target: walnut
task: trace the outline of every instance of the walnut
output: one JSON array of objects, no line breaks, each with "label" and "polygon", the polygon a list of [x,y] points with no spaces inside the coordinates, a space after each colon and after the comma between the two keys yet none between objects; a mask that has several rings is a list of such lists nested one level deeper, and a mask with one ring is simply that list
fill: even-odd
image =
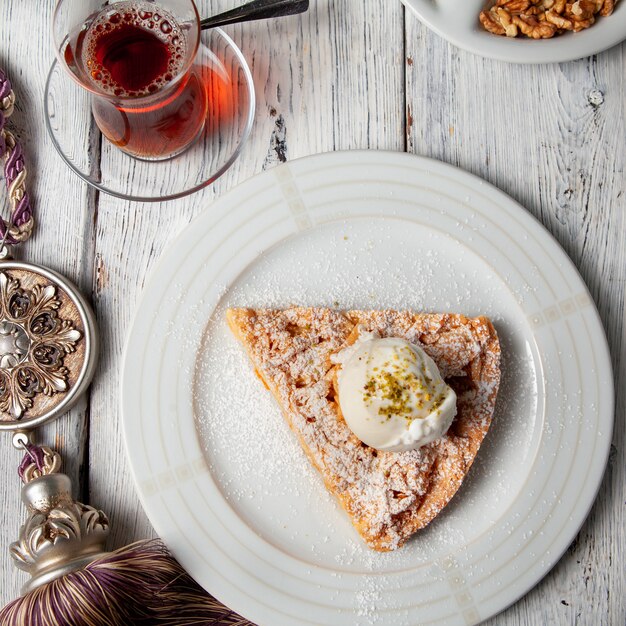
[{"label": "walnut", "polygon": [[545,12],[546,19],[549,23],[553,24],[556,28],[563,30],[574,30],[574,24],[573,20],[565,17],[557,13],[553,10]]},{"label": "walnut", "polygon": [[593,17],[598,13],[598,3],[594,0],[579,0],[571,5],[571,15],[578,21],[585,21],[596,18]]},{"label": "walnut", "polygon": [[556,33],[556,26],[544,21],[540,21],[533,16],[528,16],[524,14],[514,15],[513,20],[523,34],[533,39],[550,38]]},{"label": "walnut", "polygon": [[609,16],[613,12],[615,4],[615,0],[604,0],[604,2],[602,2],[602,6],[599,12],[601,16]]},{"label": "walnut", "polygon": [[479,16],[479,19],[483,27],[489,32],[498,35],[505,35],[506,33],[505,29],[502,25],[499,18],[495,12],[487,11],[482,11]]},{"label": "walnut", "polygon": [[608,16],[613,12],[616,0],[494,0],[491,7],[482,11],[478,17],[484,29],[493,34],[514,37],[521,35],[534,39],[549,38],[567,31],[577,32],[588,28],[595,23],[597,16]]},{"label": "walnut", "polygon": [[595,23],[595,19],[596,18],[592,17],[587,20],[574,20],[574,25],[573,29],[575,33],[588,28]]},{"label": "walnut", "polygon": [[531,6],[531,0],[497,0],[496,7],[500,7],[510,13],[520,13],[528,10]]},{"label": "walnut", "polygon": [[518,27],[513,22],[512,17],[510,13],[503,9],[499,8],[497,11],[498,17],[500,18],[500,22],[504,28],[506,36],[511,37],[516,37],[518,34]]}]

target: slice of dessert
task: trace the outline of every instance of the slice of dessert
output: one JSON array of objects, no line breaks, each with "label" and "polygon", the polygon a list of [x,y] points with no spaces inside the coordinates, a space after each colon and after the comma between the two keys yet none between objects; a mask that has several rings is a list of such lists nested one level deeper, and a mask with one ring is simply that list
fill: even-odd
[{"label": "slice of dessert", "polygon": [[485,317],[471,319],[459,314],[421,314],[395,310],[341,312],[333,309],[293,307],[285,310],[263,309],[228,309],[227,319],[231,329],[244,346],[260,378],[276,398],[288,422],[314,466],[319,470],[328,489],[337,497],[368,546],[381,552],[398,548],[417,530],[424,527],[441,511],[461,485],[490,426],[500,378],[500,346],[492,323]]}]

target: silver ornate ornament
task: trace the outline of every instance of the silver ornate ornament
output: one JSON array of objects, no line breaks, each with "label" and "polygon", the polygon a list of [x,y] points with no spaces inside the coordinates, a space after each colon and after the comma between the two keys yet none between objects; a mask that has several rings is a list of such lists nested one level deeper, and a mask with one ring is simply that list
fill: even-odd
[{"label": "silver ornate ornament", "polygon": [[13,444],[32,457],[32,463],[19,468],[23,480],[22,499],[28,511],[28,518],[21,528],[18,541],[11,545],[10,552],[17,566],[30,574],[31,578],[22,588],[23,595],[54,579],[81,568],[104,554],[104,544],[109,531],[108,521],[104,513],[74,500],[71,495],[71,480],[60,472],[60,456],[48,448],[38,448],[30,444],[29,435],[30,430],[65,413],[74,405],[93,377],[98,356],[98,338],[95,318],[89,306],[73,284],[52,270],[32,264],[9,259],[5,248],[0,253],[0,430],[14,431]]},{"label": "silver ornate ornament", "polygon": [[25,262],[10,260],[5,249],[0,252],[0,430],[27,431],[66,412],[73,406],[92,379],[97,361],[98,343],[95,318],[89,306],[73,284],[63,277],[50,269]]},{"label": "silver ornate ornament", "polygon": [[98,339],[95,318],[89,306],[73,284],[52,270],[32,264],[10,259],[5,248],[0,251],[0,430],[14,431],[13,444],[32,456],[32,463],[19,469],[23,481],[22,500],[28,511],[28,518],[21,528],[18,541],[11,545],[10,552],[17,566],[30,574],[31,578],[22,588],[23,595],[54,579],[81,568],[104,554],[104,543],[109,531],[107,518],[102,512],[71,499],[71,480],[60,472],[60,456],[48,448],[37,449],[30,444],[28,431],[65,413],[74,405],[93,377],[98,356]]}]

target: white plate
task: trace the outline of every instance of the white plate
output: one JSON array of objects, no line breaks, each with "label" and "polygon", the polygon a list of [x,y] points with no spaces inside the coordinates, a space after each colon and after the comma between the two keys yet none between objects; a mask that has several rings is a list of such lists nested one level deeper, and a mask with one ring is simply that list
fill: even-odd
[{"label": "white plate", "polygon": [[[473,624],[498,612],[524,594],[555,564],[585,519],[598,488],[607,457],[613,421],[612,376],[604,334],[595,308],[574,266],[542,226],[510,198],[479,179],[440,162],[397,153],[349,152],[325,154],[292,162],[251,179],[218,200],[189,226],[160,262],[143,294],[127,344],[122,390],[123,422],[129,457],[142,503],[154,526],[190,573],[217,598],[258,624]],[[268,392],[255,377],[245,355],[226,327],[223,310],[230,305],[286,306],[293,303],[368,308],[394,307],[490,315],[503,344],[503,378],[492,428],[464,485],[439,518],[396,553],[378,554],[365,547],[300,450]]]},{"label": "white plate", "polygon": [[529,64],[561,62],[573,60],[599,53],[626,39],[626,2],[620,0],[611,16],[605,18],[600,17],[592,27],[578,33],[569,33],[546,40],[534,40],[496,36],[485,31],[478,20],[479,12],[488,4],[485,0],[400,0],[427,26],[454,45],[478,55],[508,62]]}]

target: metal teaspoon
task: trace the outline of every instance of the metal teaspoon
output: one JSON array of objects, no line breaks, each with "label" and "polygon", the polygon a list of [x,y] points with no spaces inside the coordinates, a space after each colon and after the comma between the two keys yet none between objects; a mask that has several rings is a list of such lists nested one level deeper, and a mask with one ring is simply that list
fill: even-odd
[{"label": "metal teaspoon", "polygon": [[309,9],[309,0],[254,0],[239,7],[202,20],[201,19],[200,26],[202,30],[243,22],[293,15],[305,12]]}]

